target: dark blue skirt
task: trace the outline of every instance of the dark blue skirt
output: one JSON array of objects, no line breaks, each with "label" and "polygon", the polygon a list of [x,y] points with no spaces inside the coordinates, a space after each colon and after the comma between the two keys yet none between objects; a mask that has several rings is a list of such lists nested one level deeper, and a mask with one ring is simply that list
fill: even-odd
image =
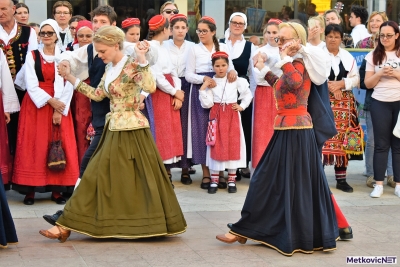
[{"label": "dark blue skirt", "polygon": [[[18,241],[14,224],[9,208],[3,184],[1,184],[0,187],[0,248],[4,248],[7,247],[7,244],[15,243],[19,242]],[[0,174],[0,181],[2,181],[1,172]]]},{"label": "dark blue skirt", "polygon": [[187,152],[188,130],[189,109],[190,93],[190,85],[191,84],[186,81],[185,77],[180,77],[181,81],[181,90],[183,90],[185,94],[184,95],[184,101],[180,110],[180,114],[182,130],[183,147],[184,153],[181,157],[181,159],[178,164],[180,168],[190,168],[192,164],[190,159],[187,158]]},{"label": "dark blue skirt", "polygon": [[[191,90],[191,121],[192,133],[191,131],[192,139],[192,161],[194,165],[199,164],[206,164],[206,153],[207,149],[206,142],[207,125],[209,118],[209,109],[204,109],[201,105],[199,98],[199,90],[202,84],[193,84]],[[213,72],[209,72],[205,73],[199,73],[197,74],[212,77],[215,73]]]},{"label": "dark blue skirt", "polygon": [[333,204],[331,199],[330,192],[324,172],[313,129],[301,129],[299,130],[276,130],[258,165],[250,182],[249,188],[241,214],[241,219],[232,226],[231,233],[245,237],[268,246],[287,256],[291,256],[295,252],[311,253],[315,250],[321,250],[328,251],[336,248],[336,240],[339,236],[337,222]]},{"label": "dark blue skirt", "polygon": [[150,126],[150,130],[152,134],[154,141],[156,140],[155,129],[154,118],[154,114],[152,100],[151,95],[150,93],[144,101],[145,107],[142,111],[142,112],[145,116],[149,122]]}]

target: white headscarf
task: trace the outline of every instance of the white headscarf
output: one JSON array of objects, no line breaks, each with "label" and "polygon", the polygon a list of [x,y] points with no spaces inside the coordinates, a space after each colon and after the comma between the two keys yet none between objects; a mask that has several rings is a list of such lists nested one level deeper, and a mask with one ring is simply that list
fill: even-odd
[{"label": "white headscarf", "polygon": [[[247,27],[247,17],[244,13],[240,12],[235,12],[230,16],[228,24],[233,18],[233,17],[238,16],[242,17],[244,20],[245,26],[244,24],[244,29],[248,28]],[[228,28],[225,32],[225,40],[226,40],[225,42],[229,39],[230,35],[230,29],[228,26]]]},{"label": "white headscarf", "polygon": [[46,25],[50,25],[53,29],[56,34],[57,38],[58,41],[56,42],[60,42],[61,40],[59,32],[59,28],[58,24],[55,20],[51,19],[48,19],[44,21],[40,24],[40,32],[43,26],[44,27]]}]

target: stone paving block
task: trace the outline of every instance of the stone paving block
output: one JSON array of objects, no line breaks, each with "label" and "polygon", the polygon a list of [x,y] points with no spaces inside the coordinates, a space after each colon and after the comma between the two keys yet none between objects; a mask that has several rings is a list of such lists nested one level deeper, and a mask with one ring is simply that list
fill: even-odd
[{"label": "stone paving block", "polygon": [[35,246],[19,247],[19,252],[23,260],[42,259],[46,259],[50,260],[56,258],[65,258],[66,261],[69,258],[77,258],[81,256],[77,252],[72,245],[66,246],[44,245],[41,246]]},{"label": "stone paving block", "polygon": [[[195,252],[191,251],[185,251],[170,253],[172,252],[159,252],[158,250],[154,250],[156,251],[141,253],[144,260],[145,260],[152,266],[167,266],[185,265],[189,266],[191,264],[202,264],[205,262],[204,259]],[[210,257],[210,252],[207,257],[214,258],[215,256]]]},{"label": "stone paving block", "polygon": [[84,260],[80,257],[74,258],[59,258],[58,255],[53,255],[53,258],[49,259],[36,259],[24,260],[23,262],[24,266],[28,267],[49,266],[53,266],[72,267],[86,267],[87,265]]}]

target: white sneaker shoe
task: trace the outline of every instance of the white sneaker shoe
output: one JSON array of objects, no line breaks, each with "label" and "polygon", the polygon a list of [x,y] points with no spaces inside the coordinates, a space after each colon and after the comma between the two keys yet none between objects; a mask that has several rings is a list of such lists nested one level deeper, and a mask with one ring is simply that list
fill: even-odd
[{"label": "white sneaker shoe", "polygon": [[399,197],[400,197],[400,185],[396,185],[394,194]]},{"label": "white sneaker shoe", "polygon": [[383,185],[379,185],[375,184],[374,186],[374,190],[371,192],[370,197],[375,198],[379,198],[383,193]]}]

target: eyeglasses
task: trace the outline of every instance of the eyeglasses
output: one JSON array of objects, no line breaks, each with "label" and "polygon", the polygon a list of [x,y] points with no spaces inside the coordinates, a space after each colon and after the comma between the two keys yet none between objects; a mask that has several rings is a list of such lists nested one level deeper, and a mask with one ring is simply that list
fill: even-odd
[{"label": "eyeglasses", "polygon": [[64,15],[65,16],[70,14],[70,12],[62,12],[58,11],[54,13],[57,15],[61,15],[59,16]]},{"label": "eyeglasses", "polygon": [[387,35],[383,34],[380,34],[379,37],[381,39],[385,39],[385,38],[389,40],[390,39],[396,34],[385,34]]},{"label": "eyeglasses", "polygon": [[201,30],[197,29],[196,32],[196,33],[200,35],[204,35],[208,33],[210,31],[208,30]]},{"label": "eyeglasses", "polygon": [[230,23],[234,26],[239,27],[243,27],[247,24],[243,23],[234,21],[230,21]]},{"label": "eyeglasses", "polygon": [[93,37],[93,34],[77,34],[78,39],[79,38],[84,38],[85,36],[88,40],[89,39]]},{"label": "eyeglasses", "polygon": [[177,9],[171,10],[173,9],[166,9],[162,12],[164,12],[168,14],[175,13],[173,14],[178,14],[179,12],[179,10]]},{"label": "eyeglasses", "polygon": [[49,31],[47,32],[39,32],[39,36],[42,37],[46,37],[44,36],[51,37],[56,33],[54,32]]},{"label": "eyeglasses", "polygon": [[296,39],[294,38],[286,38],[288,39],[281,37],[275,37],[274,39],[276,43],[279,43],[279,40],[282,44],[283,43],[286,41]]}]

